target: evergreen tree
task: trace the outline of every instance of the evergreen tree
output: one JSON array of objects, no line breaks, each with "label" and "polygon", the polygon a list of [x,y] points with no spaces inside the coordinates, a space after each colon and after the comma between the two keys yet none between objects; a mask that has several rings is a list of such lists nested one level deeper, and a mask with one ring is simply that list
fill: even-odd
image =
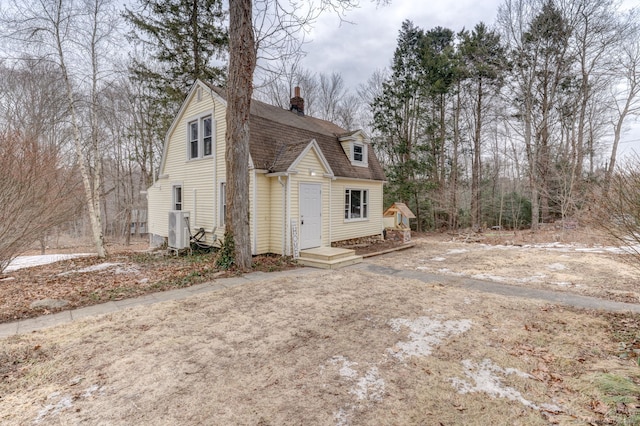
[{"label": "evergreen tree", "polygon": [[425,82],[421,48],[424,36],[423,31],[407,20],[402,23],[394,56],[390,76],[383,85],[382,93],[374,99],[372,106],[375,128],[381,135],[380,142],[375,146],[381,156],[386,158],[387,167],[386,171],[390,182],[387,193],[393,200],[400,200],[410,205],[417,215],[420,225],[420,195],[430,182],[427,178],[428,161],[421,155],[424,151],[420,145],[422,140],[423,98],[424,91],[421,86]]},{"label": "evergreen tree", "polygon": [[228,37],[224,22],[226,15],[222,8],[222,0],[141,0],[139,11],[126,10],[125,17],[133,27],[132,38],[144,44],[149,50],[151,58],[161,66],[157,69],[137,59],[133,71],[137,77],[154,80],[171,96],[184,95],[196,78],[215,83],[223,83],[226,66],[223,62],[227,57]]},{"label": "evergreen tree", "polygon": [[560,9],[551,1],[546,1],[539,13],[532,20],[523,36],[521,50],[516,52],[517,66],[520,70],[520,75],[525,77],[521,85],[521,98],[525,107],[522,113],[525,121],[529,123],[531,136],[525,140],[532,197],[532,228],[536,230],[540,217],[545,221],[550,219],[549,203],[553,148],[558,133],[554,127],[558,121],[556,116],[561,92],[571,77],[573,59],[570,47],[571,27]]},{"label": "evergreen tree", "polygon": [[150,97],[148,104],[154,106],[148,110],[154,115],[150,118],[155,127],[154,137],[162,140],[173,118],[193,83],[197,79],[221,85],[225,82],[226,60],[228,45],[228,36],[225,24],[226,13],[223,9],[222,0],[139,0],[138,10],[125,9],[124,18],[133,26],[129,37],[142,47],[141,57],[134,57],[130,69],[133,81],[143,88],[138,91]]},{"label": "evergreen tree", "polygon": [[473,104],[473,128],[471,133],[473,149],[471,193],[471,224],[474,229],[480,229],[482,220],[481,192],[482,168],[482,134],[483,124],[485,120],[486,97],[498,90],[501,78],[505,71],[506,63],[505,52],[500,42],[500,37],[495,31],[489,31],[485,24],[481,22],[475,26],[472,32],[462,32],[461,37],[460,53],[465,67],[466,78],[471,82],[469,88],[472,93]]}]

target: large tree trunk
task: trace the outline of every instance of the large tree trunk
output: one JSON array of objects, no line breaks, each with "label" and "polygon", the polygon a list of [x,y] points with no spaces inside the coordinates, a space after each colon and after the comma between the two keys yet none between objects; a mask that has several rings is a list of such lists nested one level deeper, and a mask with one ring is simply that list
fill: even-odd
[{"label": "large tree trunk", "polygon": [[249,119],[253,82],[253,75],[256,64],[256,54],[252,20],[252,0],[230,0],[229,5],[230,24],[229,29],[229,59],[226,120],[226,155],[227,195],[226,233],[234,242],[234,263],[241,270],[248,270],[251,266],[251,254],[249,208]]},{"label": "large tree trunk", "polygon": [[472,180],[471,217],[473,230],[478,231],[482,228],[481,220],[480,191],[481,169],[481,137],[482,115],[482,80],[479,78],[477,89],[477,101],[475,115],[475,130],[473,144]]},{"label": "large tree trunk", "polygon": [[460,84],[458,81],[458,88],[455,102],[453,147],[450,182],[451,191],[450,198],[450,212],[449,223],[450,229],[457,229],[458,225],[457,197],[458,183],[458,150],[460,139],[460,129],[459,129],[461,105],[460,96]]}]

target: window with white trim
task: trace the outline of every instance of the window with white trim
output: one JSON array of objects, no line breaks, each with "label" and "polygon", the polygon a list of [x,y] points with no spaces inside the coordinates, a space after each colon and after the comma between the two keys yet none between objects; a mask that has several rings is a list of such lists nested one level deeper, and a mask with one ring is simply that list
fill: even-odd
[{"label": "window with white trim", "polygon": [[180,185],[174,185],[173,188],[173,209],[176,210],[182,210],[183,201],[182,198],[182,186]]},{"label": "window with white trim", "polygon": [[352,142],[351,145],[351,156],[350,160],[353,165],[358,166],[364,167],[368,166],[367,149],[367,145],[362,143]]},{"label": "window with white trim", "polygon": [[188,159],[194,159],[201,158],[213,155],[213,123],[211,114],[199,118],[188,123]]},{"label": "window with white trim", "polygon": [[353,149],[353,160],[357,162],[363,162],[364,146],[361,144],[355,144],[354,142]]},{"label": "window with white trim", "polygon": [[368,190],[352,189],[347,189],[345,192],[345,220],[356,220],[358,219],[363,220],[368,218]]},{"label": "window with white trim", "polygon": [[220,226],[225,226],[226,211],[227,207],[226,202],[226,182],[220,182],[219,201],[219,220]]}]

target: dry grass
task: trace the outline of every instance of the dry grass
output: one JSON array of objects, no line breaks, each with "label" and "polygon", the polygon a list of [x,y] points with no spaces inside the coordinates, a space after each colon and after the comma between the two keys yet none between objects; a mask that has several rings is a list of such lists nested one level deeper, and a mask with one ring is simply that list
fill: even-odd
[{"label": "dry grass", "polygon": [[498,424],[528,425],[633,422],[638,403],[607,399],[612,387],[602,388],[599,380],[604,374],[624,378],[629,399],[635,397],[640,370],[634,359],[621,357],[619,342],[625,321],[637,321],[637,316],[609,315],[550,306],[524,299],[506,298],[356,271],[342,270],[295,276],[254,283],[178,302],[168,302],[3,340],[0,357],[16,367],[4,370],[0,390],[0,423],[13,424],[175,424],[310,424],[343,425],[394,424],[412,425],[451,424],[477,425]]}]

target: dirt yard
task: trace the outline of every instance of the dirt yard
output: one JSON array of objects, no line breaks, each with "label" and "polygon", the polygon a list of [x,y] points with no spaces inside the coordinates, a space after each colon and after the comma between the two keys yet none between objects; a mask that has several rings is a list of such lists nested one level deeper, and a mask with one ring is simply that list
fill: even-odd
[{"label": "dirt yard", "polygon": [[[180,301],[142,307],[0,341],[0,424],[30,424],[195,425],[199,424],[314,425],[481,425],[494,424],[537,425],[640,424],[640,316],[571,309],[531,300],[477,292],[352,269],[292,275],[244,285]],[[561,247],[526,247],[529,242],[500,240],[465,243],[441,235],[419,240],[416,248],[366,260],[395,268],[473,276],[526,286],[535,286],[637,302],[639,272],[625,262],[625,255],[590,243],[572,244],[566,239]]]}]

